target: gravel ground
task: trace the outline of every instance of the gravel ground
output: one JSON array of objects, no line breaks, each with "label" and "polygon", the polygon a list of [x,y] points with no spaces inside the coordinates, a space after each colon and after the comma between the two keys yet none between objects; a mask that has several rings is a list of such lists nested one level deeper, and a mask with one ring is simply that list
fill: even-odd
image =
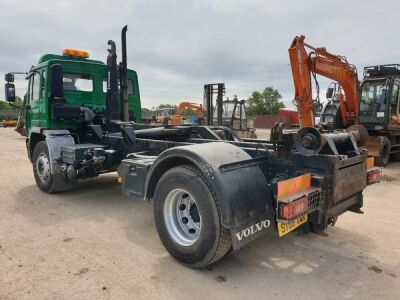
[{"label": "gravel ground", "polygon": [[365,195],[364,215],[348,213],[339,218],[336,226],[327,230],[325,236],[310,234],[304,236],[293,234],[280,239],[276,237],[264,237],[208,268],[203,270],[192,270],[183,266],[169,256],[159,241],[153,220],[151,203],[123,196],[116,181],[116,173],[83,182],[78,190],[60,194],[48,195],[38,190],[35,184],[30,164],[26,156],[24,139],[9,128],[0,128],[0,299],[160,299],[243,299],[247,298],[306,299],[378,299],[400,299],[400,231],[397,224],[400,218],[400,164],[391,164],[384,171],[384,179],[380,184],[367,188]]}]

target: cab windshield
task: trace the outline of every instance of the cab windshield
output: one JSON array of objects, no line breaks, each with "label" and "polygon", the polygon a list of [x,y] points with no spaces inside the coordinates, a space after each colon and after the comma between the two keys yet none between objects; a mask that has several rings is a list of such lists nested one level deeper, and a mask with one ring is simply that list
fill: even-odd
[{"label": "cab windshield", "polygon": [[362,86],[360,101],[360,112],[365,111],[386,112],[386,95],[388,87],[386,81],[374,81],[372,82],[365,82]]}]

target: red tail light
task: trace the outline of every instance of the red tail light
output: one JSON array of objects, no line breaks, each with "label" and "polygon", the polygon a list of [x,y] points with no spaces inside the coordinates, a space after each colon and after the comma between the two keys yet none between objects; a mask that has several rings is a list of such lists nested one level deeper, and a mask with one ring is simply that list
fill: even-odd
[{"label": "red tail light", "polygon": [[369,169],[367,173],[367,185],[368,185],[380,182],[382,174],[382,173],[381,169],[377,168],[371,168],[373,169]]},{"label": "red tail light", "polygon": [[280,218],[283,219],[289,220],[294,218],[300,215],[307,213],[308,209],[308,197],[306,196],[304,197],[287,203],[283,203],[283,201],[280,205]]}]

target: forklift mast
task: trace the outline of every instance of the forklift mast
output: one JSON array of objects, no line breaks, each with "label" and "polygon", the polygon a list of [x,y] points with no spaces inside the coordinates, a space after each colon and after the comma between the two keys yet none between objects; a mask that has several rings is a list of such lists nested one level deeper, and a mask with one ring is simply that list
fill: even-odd
[{"label": "forklift mast", "polygon": [[[225,83],[218,83],[216,84],[208,84],[204,85],[204,93],[203,106],[205,111],[206,125],[213,125],[222,126],[222,111],[223,111],[222,107],[223,97],[225,94]],[[214,124],[213,118],[214,116],[214,97],[215,93],[217,96],[216,100],[217,110],[217,124]]]}]

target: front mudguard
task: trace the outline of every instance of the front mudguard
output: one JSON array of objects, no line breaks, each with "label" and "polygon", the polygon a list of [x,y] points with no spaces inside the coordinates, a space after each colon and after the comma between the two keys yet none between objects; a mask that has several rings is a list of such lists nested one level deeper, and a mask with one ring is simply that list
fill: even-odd
[{"label": "front mudguard", "polygon": [[64,146],[74,146],[75,144],[74,139],[68,130],[43,130],[42,133],[45,138],[48,147],[50,159],[50,166],[51,174],[60,174],[61,164],[61,157],[62,153],[61,148]]},{"label": "front mudguard", "polygon": [[272,230],[276,230],[273,205],[273,193],[271,188],[268,184],[258,162],[254,160],[242,149],[231,144],[221,142],[209,143],[175,147],[164,151],[153,163],[147,175],[145,197],[149,198],[153,197],[155,188],[160,177],[170,168],[178,165],[189,164],[196,166],[204,175],[216,194],[219,205],[222,226],[230,230],[234,249],[238,249],[252,240]]},{"label": "front mudguard", "polygon": [[74,146],[75,144],[74,139],[68,130],[51,130],[45,129],[41,130],[41,134],[46,142],[48,148],[50,164],[50,171],[53,177],[53,181],[52,192],[58,192],[65,191],[73,189],[77,187],[77,181],[67,180],[61,172],[61,148],[64,146]]}]

